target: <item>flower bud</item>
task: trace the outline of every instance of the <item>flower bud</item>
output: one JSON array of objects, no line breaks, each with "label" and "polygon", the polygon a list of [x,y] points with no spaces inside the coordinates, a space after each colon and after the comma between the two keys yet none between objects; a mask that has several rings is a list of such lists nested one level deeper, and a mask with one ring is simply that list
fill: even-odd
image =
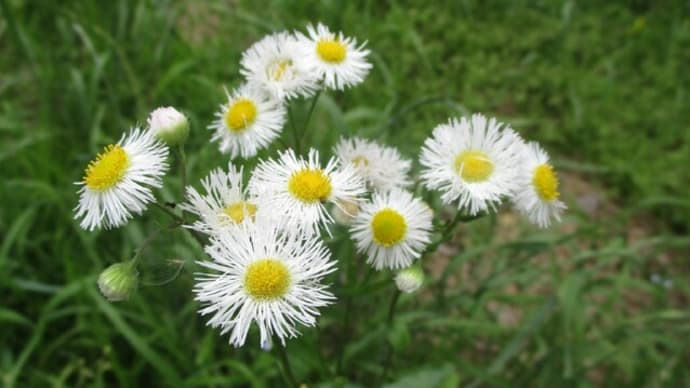
[{"label": "flower bud", "polygon": [[406,293],[412,293],[419,289],[423,283],[424,279],[424,274],[421,268],[416,266],[412,266],[402,270],[398,272],[395,278],[395,282],[399,290]]},{"label": "flower bud", "polygon": [[118,301],[127,300],[132,292],[138,287],[138,273],[134,260],[129,262],[117,263],[112,265],[100,273],[98,280],[98,286],[101,292],[108,300],[113,302]]},{"label": "flower bud", "polygon": [[151,112],[147,120],[149,129],[154,135],[157,138],[165,143],[170,147],[182,144],[186,141],[189,133],[189,123],[186,117],[181,113],[172,107],[160,107]]},{"label": "flower bud", "polygon": [[332,210],[332,214],[335,221],[340,224],[346,226],[350,225],[352,221],[359,211],[359,204],[354,201],[344,200],[340,200],[337,205],[333,206]]}]

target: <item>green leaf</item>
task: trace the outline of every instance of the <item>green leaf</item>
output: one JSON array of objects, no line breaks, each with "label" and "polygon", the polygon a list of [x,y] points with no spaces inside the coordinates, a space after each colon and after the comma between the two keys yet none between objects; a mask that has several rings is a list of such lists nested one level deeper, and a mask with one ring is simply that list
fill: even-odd
[{"label": "green leaf", "polygon": [[384,385],[385,388],[416,388],[420,387],[429,388],[446,388],[457,387],[460,380],[460,377],[452,366],[446,364],[440,367],[436,366],[429,366],[408,374],[404,375],[399,379],[392,383]]},{"label": "green leaf", "polygon": [[128,325],[119,312],[113,305],[106,301],[104,297],[98,293],[94,287],[88,287],[88,295],[93,299],[97,306],[106,316],[117,330],[121,333],[134,349],[154,367],[168,384],[176,387],[183,386],[182,381],[177,373],[175,368],[171,365],[162,357],[152,349],[134,329]]}]

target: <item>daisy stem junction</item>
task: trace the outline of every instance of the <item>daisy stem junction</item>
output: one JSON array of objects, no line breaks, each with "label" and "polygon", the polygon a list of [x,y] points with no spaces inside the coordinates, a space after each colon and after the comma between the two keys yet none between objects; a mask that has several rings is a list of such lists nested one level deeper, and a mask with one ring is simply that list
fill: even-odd
[{"label": "daisy stem junction", "polygon": [[[160,209],[166,214],[172,218],[175,222],[171,227],[177,227],[185,224],[186,222],[185,218],[177,214],[171,209],[167,205],[157,202],[153,202],[153,205]],[[202,247],[208,243],[203,236],[196,231],[191,229],[183,228],[188,231],[192,236]]]},{"label": "daisy stem junction", "polygon": [[426,249],[423,254],[427,254],[435,252],[442,243],[448,241],[456,227],[460,222],[470,222],[483,217],[486,213],[479,213],[475,215],[471,216],[458,211],[455,215],[453,219],[445,224],[442,228],[441,232],[441,236],[435,241],[430,244]]}]

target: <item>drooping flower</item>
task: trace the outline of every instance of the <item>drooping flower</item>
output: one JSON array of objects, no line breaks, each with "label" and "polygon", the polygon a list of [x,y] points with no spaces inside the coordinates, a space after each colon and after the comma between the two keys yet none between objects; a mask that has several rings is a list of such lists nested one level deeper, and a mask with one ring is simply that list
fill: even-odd
[{"label": "drooping flower", "polygon": [[109,301],[113,302],[127,300],[138,286],[138,272],[134,261],[113,264],[100,273],[97,284],[101,292]]}]

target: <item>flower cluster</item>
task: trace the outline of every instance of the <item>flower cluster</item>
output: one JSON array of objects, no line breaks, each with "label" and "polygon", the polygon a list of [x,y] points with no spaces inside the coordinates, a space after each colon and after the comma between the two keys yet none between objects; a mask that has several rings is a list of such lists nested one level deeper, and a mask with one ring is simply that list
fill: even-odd
[{"label": "flower cluster", "polygon": [[372,67],[367,61],[369,51],[364,48],[364,44],[358,46],[356,40],[330,31],[328,27],[318,23],[317,27],[307,26],[307,35],[300,32],[280,32],[267,36],[255,43],[242,55],[240,72],[247,81],[227,94],[227,102],[221,105],[215,120],[209,128],[214,130],[213,141],[219,141],[220,152],[227,153],[232,158],[250,158],[278,138],[286,120],[286,104],[292,99],[299,97],[310,97],[323,88],[341,90],[354,86],[362,82]]},{"label": "flower cluster", "polygon": [[[304,154],[289,148],[261,161],[249,172],[237,160],[211,171],[200,183],[201,188],[186,186],[184,202],[168,212],[203,242],[209,258],[198,263],[208,271],[197,275],[194,292],[210,325],[228,333],[233,346],[243,346],[253,322],[258,326],[261,344],[271,344],[275,337],[282,343],[298,334],[297,325],[314,326],[321,309],[336,300],[323,281],[337,268],[322,236],[331,234],[336,221],[346,226],[358,254],[376,270],[398,271],[394,281],[400,290],[409,294],[423,285],[424,275],[418,260],[441,241],[434,241],[434,209],[408,189],[416,182],[410,177],[413,163],[396,149],[373,140],[356,137],[340,138],[331,155],[323,164],[323,152],[311,148]],[[284,126],[289,103],[297,97],[318,98],[317,92],[326,89],[341,90],[362,83],[372,66],[367,60],[369,52],[355,41],[320,24],[307,27],[307,34],[282,32],[264,37],[243,53],[239,67],[246,82],[227,94],[228,101],[221,106],[212,125],[212,138],[231,159],[251,158],[278,138]],[[559,199],[559,181],[546,153],[535,143],[526,143],[514,130],[492,118],[477,113],[437,126],[421,148],[419,181],[430,191],[439,193],[442,203],[455,206],[460,215],[474,216],[495,210],[502,201],[509,200],[535,224],[545,227],[559,218],[565,206]],[[190,130],[186,117],[172,108],[160,108],[151,113],[148,132],[137,129],[105,148],[88,166],[82,181],[76,215],[84,229],[119,227],[156,200],[151,189],[161,187],[170,146],[183,146]],[[119,276],[116,282],[103,280],[102,290],[109,284],[127,284],[127,296],[136,283]],[[136,273],[133,259],[126,274]]]},{"label": "flower cluster", "polygon": [[432,136],[425,141],[420,157],[420,162],[423,167],[421,177],[427,189],[440,191],[442,201],[447,204],[456,203],[459,211],[472,215],[495,209],[506,198],[510,199],[520,211],[541,227],[547,227],[554,219],[560,221],[560,215],[565,206],[559,199],[558,185],[559,181],[546,153],[535,143],[526,143],[517,133],[494,118],[488,118],[480,114],[474,114],[470,118],[452,119],[446,124],[441,124],[434,129]]}]

